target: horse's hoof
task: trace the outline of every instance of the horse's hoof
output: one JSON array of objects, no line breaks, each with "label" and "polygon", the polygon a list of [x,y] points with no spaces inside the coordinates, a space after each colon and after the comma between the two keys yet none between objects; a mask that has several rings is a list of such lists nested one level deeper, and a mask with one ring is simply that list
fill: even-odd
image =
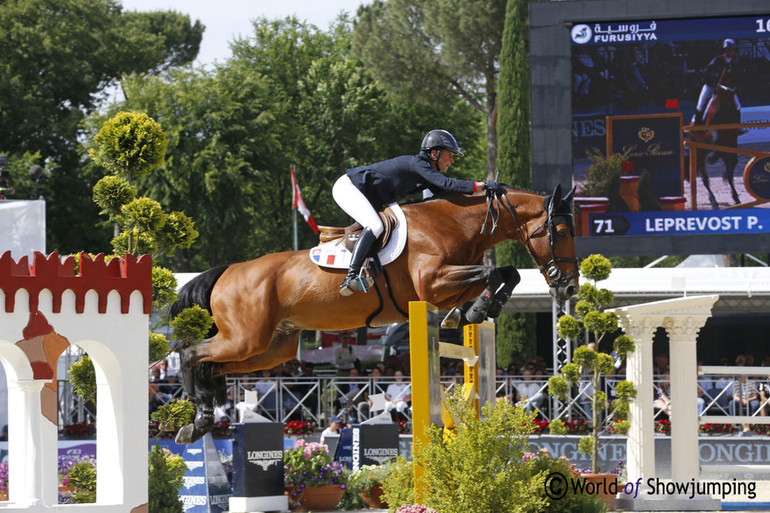
[{"label": "horse's hoof", "polygon": [[454,329],[459,327],[462,317],[462,311],[457,307],[453,307],[442,321],[441,326],[443,328],[450,329]]},{"label": "horse's hoof", "polygon": [[740,198],[737,192],[735,191],[733,191],[733,199],[735,203],[736,204],[740,204]]},{"label": "horse's hoof", "polygon": [[178,432],[175,438],[175,442],[180,445],[190,444],[202,438],[203,433],[195,428],[194,424],[190,423],[182,427]]},{"label": "horse's hoof", "polygon": [[502,312],[503,302],[498,301],[496,297],[490,306],[487,312],[487,317],[492,318],[497,318]]}]

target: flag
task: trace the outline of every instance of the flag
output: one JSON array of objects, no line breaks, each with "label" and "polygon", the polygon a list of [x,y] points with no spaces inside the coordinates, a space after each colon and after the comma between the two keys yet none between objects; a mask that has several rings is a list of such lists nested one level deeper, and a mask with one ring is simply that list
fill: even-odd
[{"label": "flag", "polygon": [[319,233],[318,227],[309,210],[306,206],[302,197],[294,172],[294,168],[293,164],[290,168],[293,193],[292,207],[300,212],[313,231],[317,234]]}]

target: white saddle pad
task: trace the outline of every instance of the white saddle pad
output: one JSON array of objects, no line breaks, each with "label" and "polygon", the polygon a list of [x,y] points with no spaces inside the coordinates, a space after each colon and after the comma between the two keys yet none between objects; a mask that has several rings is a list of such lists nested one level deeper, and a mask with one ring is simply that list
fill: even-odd
[{"label": "white saddle pad", "polygon": [[[345,247],[342,239],[328,242],[314,247],[309,250],[309,256],[312,262],[322,267],[338,269],[347,269],[350,263],[351,253]],[[395,260],[401,253],[406,245],[407,237],[407,221],[401,208],[396,202],[389,205],[393,212],[397,220],[397,225],[392,234],[387,244],[378,254],[380,261],[383,266]]]}]

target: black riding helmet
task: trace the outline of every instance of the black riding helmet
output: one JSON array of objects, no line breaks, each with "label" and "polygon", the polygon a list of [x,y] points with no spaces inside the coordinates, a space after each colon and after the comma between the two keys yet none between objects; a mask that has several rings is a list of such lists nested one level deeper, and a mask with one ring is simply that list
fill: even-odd
[{"label": "black riding helmet", "polygon": [[459,156],[464,156],[464,154],[453,136],[448,131],[442,130],[432,130],[426,134],[421,144],[421,150],[427,152],[435,148],[446,149]]}]

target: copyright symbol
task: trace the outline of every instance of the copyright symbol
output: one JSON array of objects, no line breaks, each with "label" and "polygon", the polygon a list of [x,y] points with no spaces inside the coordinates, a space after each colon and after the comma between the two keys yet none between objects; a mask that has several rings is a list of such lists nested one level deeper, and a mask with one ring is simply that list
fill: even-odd
[{"label": "copyright symbol", "polygon": [[557,472],[553,472],[547,476],[544,483],[545,494],[552,500],[560,500],[567,494],[567,480],[565,476]]}]

